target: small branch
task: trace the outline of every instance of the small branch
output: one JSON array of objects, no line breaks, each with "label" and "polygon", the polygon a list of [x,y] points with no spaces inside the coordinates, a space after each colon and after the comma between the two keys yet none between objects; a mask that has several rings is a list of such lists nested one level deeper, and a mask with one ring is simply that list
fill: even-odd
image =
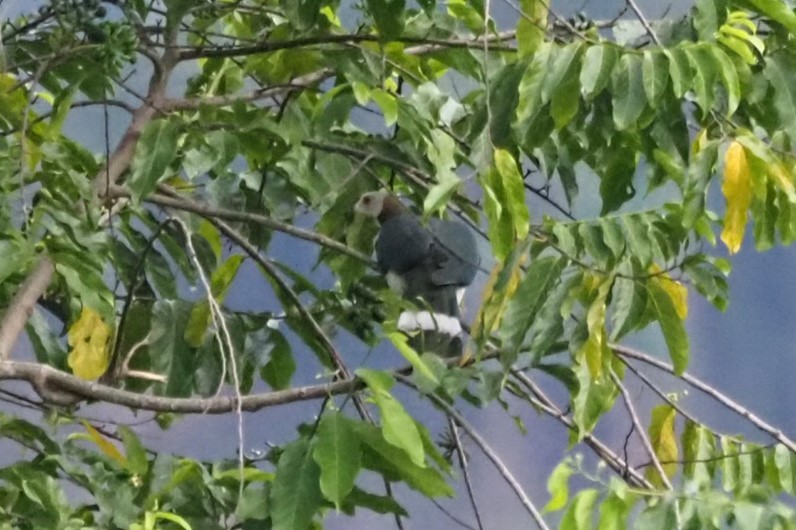
[{"label": "small branch", "polygon": [[215,96],[207,96],[194,98],[178,99],[170,98],[164,100],[161,104],[161,109],[165,112],[172,111],[193,110],[205,106],[213,106],[220,107],[232,105],[236,103],[248,103],[272,97],[293,91],[306,89],[330,77],[334,73],[329,69],[322,69],[315,72],[296,78],[289,83],[261,88],[242,94]]},{"label": "small branch", "polygon": [[[178,60],[183,61],[201,58],[218,58],[244,56],[281,50],[328,44],[349,44],[363,42],[383,42],[382,37],[375,35],[329,35],[325,36],[300,38],[287,41],[267,41],[249,46],[206,48],[178,48]],[[392,41],[419,45],[414,47],[405,49],[404,53],[417,55],[443,48],[477,48],[482,46],[481,39],[442,39],[405,37]],[[507,31],[488,38],[494,42],[499,42],[514,39],[516,31]],[[498,51],[515,51],[510,48],[502,48]]]},{"label": "small branch", "polygon": [[8,360],[17,340],[41,295],[45,292],[55,269],[53,263],[48,257],[44,256],[39,261],[14,296],[5,313],[0,324],[0,362]]},{"label": "small branch", "polygon": [[[541,530],[550,530],[539,511],[525,493],[522,487],[506,465],[472,425],[455,409],[443,399],[433,393],[422,394],[427,396],[435,405],[441,409],[459,425],[471,438],[492,463],[504,479],[509,485],[524,507]],[[409,387],[419,392],[420,390],[405,376],[401,374],[395,374],[396,380]]]},{"label": "small branch", "polygon": [[668,490],[672,490],[673,488],[671,483],[655,453],[655,451],[648,436],[642,425],[633,405],[632,400],[626,388],[613,370],[609,370],[611,379],[620,391],[626,408],[631,419],[634,427],[639,436],[646,451],[655,468],[659,475],[662,482]]},{"label": "small branch", "polygon": [[781,431],[763,420],[746,408],[709,385],[686,373],[677,376],[672,366],[643,353],[621,345],[611,344],[609,346],[614,352],[622,357],[634,359],[656,367],[678,377],[695,388],[712,397],[727,408],[748,420],[760,430],[766,433],[787,447],[791,452],[796,453],[796,444]]},{"label": "small branch", "polygon": [[[171,188],[162,186],[158,189],[169,195],[155,194],[146,197],[144,201],[162,206],[195,213],[208,218],[237,222],[255,223],[269,229],[281,232],[328,248],[353,258],[375,269],[375,262],[363,253],[357,251],[334,239],[316,232],[300,228],[288,223],[283,223],[265,215],[232,210],[216,209],[192,200],[180,194]],[[110,192],[115,196],[129,196],[128,192],[120,187],[115,187]]]},{"label": "small branch", "polygon": [[663,47],[662,43],[658,38],[654,31],[638,6],[634,0],[626,0],[627,3],[631,8],[650,37],[655,43],[658,47]]},{"label": "small branch", "polygon": [[[584,433],[582,441],[593,450],[598,457],[602,460],[616,473],[632,486],[654,491],[654,486],[642,475],[628,465],[626,461],[616,454],[591,433]],[[571,430],[577,432],[578,428],[574,421],[552,402],[536,384],[525,374],[515,369],[511,371],[512,376],[531,392],[536,399],[531,401],[534,406],[556,419]]]},{"label": "small branch", "polygon": [[454,440],[455,448],[459,461],[468,495],[469,500],[474,513],[479,530],[483,530],[484,528],[481,518],[480,512],[476,502],[474,493],[468,470],[468,464],[465,452],[460,439],[456,422],[450,415],[448,419],[451,432]]}]

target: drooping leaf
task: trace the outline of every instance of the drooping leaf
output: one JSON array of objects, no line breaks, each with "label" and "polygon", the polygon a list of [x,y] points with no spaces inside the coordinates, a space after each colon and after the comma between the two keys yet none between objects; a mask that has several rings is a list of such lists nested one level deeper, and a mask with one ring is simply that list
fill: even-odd
[{"label": "drooping leaf", "polygon": [[653,282],[648,285],[652,303],[655,309],[668,349],[676,373],[681,375],[687,366],[689,357],[688,344],[688,337],[683,322],[678,314],[675,304],[667,291],[659,285]]},{"label": "drooping leaf", "polygon": [[[675,424],[676,410],[668,404],[656,406],[652,411],[649,432],[649,438],[656,456],[662,467],[667,478],[671,479],[676,472],[679,453],[675,431]],[[649,466],[646,472],[647,479],[660,487],[663,483],[661,478],[654,466]]]},{"label": "drooping leaf", "polygon": [[68,335],[69,343],[72,347],[68,355],[68,363],[74,374],[83,379],[96,379],[104,373],[108,366],[110,359],[110,353],[107,348],[111,338],[112,330],[109,325],[105,323],[100,315],[88,307],[84,307],[78,320],[70,327]]},{"label": "drooping leaf", "polygon": [[320,488],[325,498],[333,503],[339,509],[346,496],[352,491],[355,479],[359,470],[361,456],[358,437],[350,428],[350,424],[345,421],[339,411],[326,411],[319,424],[313,449],[313,458],[320,468]]},{"label": "drooping leaf", "polygon": [[278,462],[276,474],[271,492],[271,513],[273,529],[281,530],[306,530],[309,526],[323,499],[319,482],[321,470],[313,458],[309,442],[305,439],[299,439],[288,445],[284,450]]},{"label": "drooping leaf", "polygon": [[750,170],[744,146],[734,140],[727,149],[724,161],[724,179],[722,185],[722,189],[727,205],[721,237],[731,254],[740,251],[747,222],[747,212],[751,203],[752,193]]},{"label": "drooping leaf", "polygon": [[135,200],[140,200],[154,190],[159,181],[166,176],[167,168],[177,156],[177,145],[179,134],[179,129],[176,122],[166,119],[151,121],[144,129],[138,142],[132,168],[132,173],[128,181],[128,186]]}]

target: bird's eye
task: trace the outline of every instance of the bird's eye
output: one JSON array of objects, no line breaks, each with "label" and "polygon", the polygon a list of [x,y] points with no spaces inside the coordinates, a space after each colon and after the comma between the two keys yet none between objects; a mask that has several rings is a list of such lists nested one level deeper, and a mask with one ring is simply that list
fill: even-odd
[{"label": "bird's eye", "polygon": [[369,197],[365,197],[364,196],[363,201],[365,204],[369,204],[371,202],[371,198]]}]

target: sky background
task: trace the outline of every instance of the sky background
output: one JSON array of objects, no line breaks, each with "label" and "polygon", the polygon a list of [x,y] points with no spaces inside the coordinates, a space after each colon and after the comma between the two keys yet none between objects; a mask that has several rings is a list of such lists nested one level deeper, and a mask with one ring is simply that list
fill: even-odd
[{"label": "sky background", "polygon": [[[796,438],[796,392],[793,387],[796,370],[796,328],[793,316],[796,303],[796,250],[778,247],[758,255],[748,237],[741,252],[732,258],[729,309],[722,314],[696,294],[690,293],[687,325],[691,348],[690,372],[746,406],[790,436]],[[508,413],[495,404],[481,410],[462,404],[460,409],[514,472],[533,501],[541,508],[548,500],[544,482],[555,464],[563,458],[568,434],[553,418],[541,417],[527,407],[511,401]],[[234,458],[237,445],[235,416],[229,414],[218,416],[188,416],[174,423],[169,431],[162,431],[152,421],[135,428],[148,447],[200,459]],[[470,471],[486,528],[528,528],[532,524],[510,489],[473,444],[466,444],[472,457]],[[280,444],[294,440],[297,421],[311,421],[319,411],[320,402],[296,403],[245,414],[245,446],[249,451],[267,449],[267,443]],[[651,371],[646,372],[667,391],[678,393],[681,405],[714,429],[747,435],[751,441],[768,443],[769,439],[692,389],[684,395],[685,384]],[[323,288],[331,286],[332,278],[327,269],[312,269],[318,249],[310,243],[275,233],[267,254],[305,274]],[[235,310],[268,311],[280,310],[269,286],[250,262],[246,262],[225,303]],[[405,365],[403,358],[387,343],[371,351],[343,331],[335,341],[349,367],[388,368]],[[419,495],[399,485],[394,494],[412,516],[404,523],[407,529],[456,528],[441,511]],[[97,152],[102,152],[102,109],[88,108],[71,113],[65,127],[70,136]],[[445,430],[445,418],[425,400],[397,387],[396,394],[413,416],[427,424],[435,435]],[[553,9],[566,17],[581,9],[594,18],[612,18],[625,1],[553,2]],[[354,519],[330,514],[324,524],[330,529],[393,528],[392,518],[363,511]],[[620,453],[629,426],[621,404],[595,431],[614,450]],[[293,340],[298,369],[294,385],[318,383],[317,361],[305,346]],[[668,361],[666,347],[656,327],[630,338],[626,343]],[[139,421],[152,417],[147,413],[135,415],[123,408],[96,405],[81,408],[81,413],[92,418]],[[637,2],[650,18],[681,15],[692,3],[683,1],[665,4],[654,0]],[[584,187],[572,211],[579,218],[596,215],[600,207],[584,176]],[[627,376],[628,386],[643,415],[655,401],[652,392],[642,388],[631,374]],[[493,14],[501,27],[512,27],[518,18],[512,5],[500,0],[492,1]],[[460,481],[456,482],[459,498],[441,501],[442,506],[468,521],[473,521]],[[116,142],[128,121],[128,114],[110,107],[111,141]],[[0,440],[0,466],[27,456],[19,447]],[[186,64],[172,78],[173,95],[179,96],[191,69]],[[8,17],[32,4],[22,0],[5,1],[0,15]],[[533,198],[528,199],[534,221],[555,213]],[[476,305],[484,279],[480,274],[468,295],[469,315]],[[384,492],[379,478],[364,475],[360,485],[376,493]],[[638,208],[647,201],[656,202],[668,192],[664,190],[650,197],[637,197],[627,208]],[[37,421],[40,416],[0,402],[0,411],[13,412]],[[562,406],[566,398],[561,390],[543,378],[539,379]],[[135,83],[143,84],[148,75],[147,61],[138,61]],[[15,359],[32,358],[29,342],[23,340],[15,353]],[[646,460],[637,443],[630,449],[630,461],[637,463]],[[512,414],[520,415],[528,431],[524,436],[515,425]],[[26,386],[0,381],[0,388],[19,390]],[[315,218],[305,215],[297,223],[311,227]],[[713,193],[710,201],[720,210],[720,195]],[[714,255],[725,255],[723,247],[707,250]],[[574,450],[588,456],[590,451],[579,446]]]}]

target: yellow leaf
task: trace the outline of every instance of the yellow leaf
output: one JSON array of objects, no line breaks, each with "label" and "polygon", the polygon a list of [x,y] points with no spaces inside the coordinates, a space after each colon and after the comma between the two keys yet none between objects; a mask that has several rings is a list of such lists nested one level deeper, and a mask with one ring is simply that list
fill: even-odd
[{"label": "yellow leaf", "polygon": [[109,354],[107,346],[111,336],[111,329],[102,319],[98,313],[89,308],[84,307],[80,317],[70,328],[68,334],[68,340],[72,348],[68,355],[68,363],[74,374],[82,379],[95,379],[102,375],[107,368],[109,360]]},{"label": "yellow leaf", "polygon": [[599,378],[602,372],[603,362],[607,357],[607,334],[605,326],[606,307],[607,297],[613,282],[612,278],[606,278],[599,285],[597,295],[589,307],[587,314],[587,324],[589,336],[578,352],[578,357],[586,362],[590,375],[594,378]]},{"label": "yellow leaf", "polygon": [[749,166],[744,148],[739,142],[735,141],[727,148],[724,161],[724,181],[722,185],[722,191],[725,197],[727,205],[721,239],[733,254],[740,250],[745,230],[747,219],[747,213],[752,197],[752,190]]},{"label": "yellow leaf", "polygon": [[669,296],[673,304],[678,316],[681,320],[685,320],[688,314],[687,296],[688,292],[686,287],[680,282],[672,279],[667,272],[661,274],[661,270],[658,265],[653,263],[649,268],[649,272],[657,275],[652,278],[652,281],[657,283]]},{"label": "yellow leaf", "polygon": [[108,440],[98,431],[90,425],[87,421],[83,420],[82,422],[87,431],[90,438],[106,456],[119,463],[123,467],[127,467],[128,463],[126,458],[116,447],[113,443]]},{"label": "yellow leaf", "polygon": [[696,136],[692,144],[691,149],[691,154],[695,155],[701,151],[704,147],[707,141],[707,129],[702,129]]},{"label": "yellow leaf", "polygon": [[[659,405],[652,410],[649,436],[653,449],[667,477],[672,478],[677,470],[678,450],[675,429],[675,409],[669,405]],[[658,486],[663,486],[661,478],[654,466],[648,466],[646,474],[649,481]]]}]

